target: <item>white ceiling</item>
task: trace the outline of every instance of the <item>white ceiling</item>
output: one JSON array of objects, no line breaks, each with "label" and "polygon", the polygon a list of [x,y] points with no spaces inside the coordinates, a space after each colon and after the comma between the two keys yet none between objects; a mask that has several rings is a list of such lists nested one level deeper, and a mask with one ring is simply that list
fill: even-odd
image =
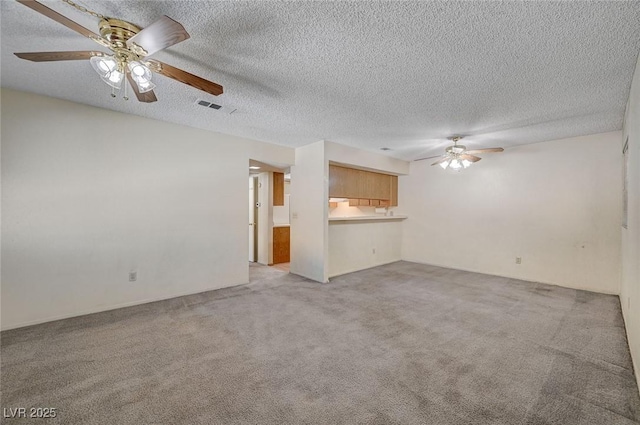
[{"label": "white ceiling", "polygon": [[[408,160],[431,154],[449,144],[443,139],[454,134],[476,135],[465,140],[466,146],[509,146],[620,129],[640,43],[640,1],[493,2],[335,2],[85,1],[76,2],[107,16],[124,19],[143,27],[165,14],[182,23],[192,37],[152,57],[224,85],[225,93],[217,98],[161,76],[156,76],[158,102],[149,104],[110,98],[110,90],[84,61],[35,63],[15,58],[14,52],[105,49],[67,28],[11,0],[1,2],[1,86],[56,97],[90,105],[289,146],[299,146],[323,139],[378,152],[381,147],[390,147],[389,155]],[[97,33],[97,20],[58,0],[42,2]],[[199,97],[225,106],[218,112],[194,104]]]}]

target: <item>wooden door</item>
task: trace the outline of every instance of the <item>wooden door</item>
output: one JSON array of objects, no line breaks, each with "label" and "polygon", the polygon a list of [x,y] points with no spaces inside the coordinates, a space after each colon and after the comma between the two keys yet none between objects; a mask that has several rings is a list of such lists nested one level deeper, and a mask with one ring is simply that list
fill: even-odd
[{"label": "wooden door", "polygon": [[273,264],[286,263],[290,261],[290,227],[273,227]]}]

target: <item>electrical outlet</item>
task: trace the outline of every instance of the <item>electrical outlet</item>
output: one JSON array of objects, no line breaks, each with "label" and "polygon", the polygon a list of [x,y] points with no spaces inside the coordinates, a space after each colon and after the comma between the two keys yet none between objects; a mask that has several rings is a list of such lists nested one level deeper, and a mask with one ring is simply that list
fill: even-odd
[{"label": "electrical outlet", "polygon": [[293,212],[292,215],[292,219],[296,219],[298,218],[298,214],[297,212]]},{"label": "electrical outlet", "polygon": [[520,257],[516,257],[515,262],[517,264],[521,264],[522,262],[522,258]]},{"label": "electrical outlet", "polygon": [[129,281],[132,282],[136,281],[137,279],[137,271],[131,271],[129,274]]}]

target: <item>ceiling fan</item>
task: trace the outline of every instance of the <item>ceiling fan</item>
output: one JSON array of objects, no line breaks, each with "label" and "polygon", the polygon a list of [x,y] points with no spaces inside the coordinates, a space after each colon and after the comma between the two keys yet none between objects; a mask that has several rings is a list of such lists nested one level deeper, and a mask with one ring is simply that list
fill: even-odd
[{"label": "ceiling fan", "polygon": [[20,3],[44,15],[111,50],[112,55],[99,51],[74,51],[50,52],[15,53],[16,57],[36,62],[76,60],[89,60],[92,67],[100,76],[103,81],[112,87],[112,97],[116,96],[115,91],[124,87],[124,99],[128,101],[126,77],[137,98],[141,102],[149,103],[158,101],[153,90],[155,85],[151,80],[154,72],[216,96],[223,93],[223,87],[216,83],[209,81],[185,71],[148,57],[159,51],[185,40],[191,37],[182,25],[165,15],[144,29],[123,20],[106,17],[76,4],[69,0],[61,0],[77,9],[100,19],[99,26],[100,35],[93,32],[35,0],[16,0]]},{"label": "ceiling fan", "polygon": [[453,141],[453,145],[446,148],[444,153],[446,154],[417,159],[414,161],[420,161],[435,158],[442,158],[432,164],[433,165],[439,165],[444,169],[449,169],[457,171],[467,168],[472,164],[483,159],[475,155],[480,154],[497,152],[501,152],[505,151],[502,147],[467,150],[466,146],[456,144],[464,137],[460,136],[456,136],[449,139]]}]

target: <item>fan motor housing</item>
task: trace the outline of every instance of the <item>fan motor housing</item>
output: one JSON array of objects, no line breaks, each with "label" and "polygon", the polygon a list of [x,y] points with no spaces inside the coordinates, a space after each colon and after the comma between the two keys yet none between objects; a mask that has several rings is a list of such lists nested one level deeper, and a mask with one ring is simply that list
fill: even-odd
[{"label": "fan motor housing", "polygon": [[125,46],[127,41],[141,30],[140,28],[128,22],[113,18],[107,18],[100,21],[99,26],[100,34],[109,41],[121,47]]},{"label": "fan motor housing", "polygon": [[460,154],[466,151],[466,146],[462,145],[456,145],[450,146],[446,148],[446,152],[452,154]]}]

